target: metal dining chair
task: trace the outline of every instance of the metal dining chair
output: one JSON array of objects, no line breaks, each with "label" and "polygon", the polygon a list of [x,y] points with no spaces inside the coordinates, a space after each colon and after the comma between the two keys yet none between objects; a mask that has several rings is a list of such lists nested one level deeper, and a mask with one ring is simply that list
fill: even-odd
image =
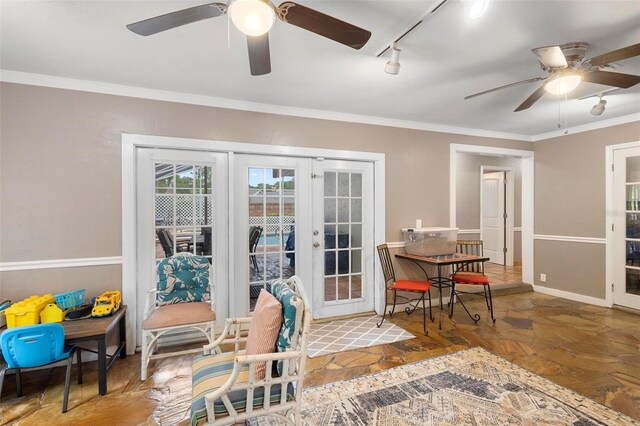
[{"label": "metal dining chair", "polygon": [[[460,294],[480,295],[484,297],[488,311],[490,312],[492,321],[495,323],[493,308],[493,304],[489,279],[484,273],[484,262],[473,262],[463,264],[456,268],[451,277],[454,283],[452,295],[450,302],[450,318],[453,314],[453,310],[454,302],[457,298],[469,316],[477,323],[481,317],[477,314],[471,315],[462,301],[459,297]],[[458,253],[469,254],[483,256],[483,242],[480,240],[458,240],[456,245]],[[458,289],[456,284],[472,285],[476,286],[483,285],[483,293],[473,292],[466,292]]]},{"label": "metal dining chair", "polygon": [[404,309],[407,314],[414,313],[421,301],[423,312],[423,330],[425,335],[428,335],[426,324],[426,317],[425,296],[428,296],[429,302],[429,317],[433,322],[431,294],[430,296],[431,281],[427,280],[396,280],[395,274],[387,244],[380,244],[377,248],[381,263],[385,281],[385,305],[381,322],[377,324],[377,328],[381,326],[385,319],[388,302],[387,295],[389,291],[393,291],[393,307],[389,314],[391,317],[395,311],[396,303],[398,297],[405,299],[409,305],[412,301],[402,295],[398,296],[396,292],[401,291],[418,293],[422,294],[413,307],[409,306]]}]

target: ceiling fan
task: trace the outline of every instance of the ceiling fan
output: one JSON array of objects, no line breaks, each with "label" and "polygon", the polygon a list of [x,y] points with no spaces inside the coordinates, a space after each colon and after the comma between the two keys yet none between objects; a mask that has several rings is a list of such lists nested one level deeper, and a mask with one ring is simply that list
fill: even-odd
[{"label": "ceiling fan", "polygon": [[286,23],[291,24],[355,49],[360,49],[365,45],[371,36],[371,32],[294,2],[286,1],[282,3],[277,7],[269,0],[230,0],[228,4],[220,3],[212,3],[193,7],[165,14],[127,25],[128,29],[139,35],[147,36],[184,25],[207,19],[229,14],[235,26],[246,35],[248,47],[251,75],[263,75],[271,72],[270,55],[268,33],[277,18]]},{"label": "ceiling fan", "polygon": [[611,68],[611,63],[630,58],[640,55],[640,43],[619,49],[588,59],[583,59],[590,44],[583,42],[572,42],[560,45],[535,48],[531,51],[538,57],[542,70],[548,72],[547,76],[533,78],[509,84],[467,96],[463,99],[469,99],[496,91],[515,86],[540,81],[544,82],[540,87],[515,109],[515,113],[529,108],[547,92],[558,95],[567,94],[579,86],[581,82],[588,82],[621,88],[628,88],[640,83],[640,76],[602,70]]}]

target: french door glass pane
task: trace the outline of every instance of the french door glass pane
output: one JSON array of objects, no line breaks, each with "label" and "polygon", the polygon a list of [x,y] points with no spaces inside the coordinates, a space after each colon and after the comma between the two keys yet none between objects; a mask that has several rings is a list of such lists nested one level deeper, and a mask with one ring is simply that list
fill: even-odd
[{"label": "french door glass pane", "polygon": [[182,252],[186,252],[207,257],[211,263],[212,256],[213,213],[212,170],[210,166],[205,166],[189,164],[167,164],[155,163],[155,200],[154,204],[155,230],[155,243],[156,263],[162,259]]},{"label": "french door glass pane", "polygon": [[250,310],[253,311],[261,289],[266,288],[271,281],[278,278],[285,279],[295,275],[295,170],[275,168],[261,168],[253,167],[248,169],[249,249],[249,286]]},{"label": "french door glass pane", "polygon": [[343,172],[325,171],[324,176],[324,281],[324,302],[345,301],[362,298],[361,280],[363,267],[362,262],[362,207],[363,181],[361,172]]},{"label": "french door glass pane", "polygon": [[626,158],[626,229],[626,293],[640,295],[640,216],[640,156]]}]

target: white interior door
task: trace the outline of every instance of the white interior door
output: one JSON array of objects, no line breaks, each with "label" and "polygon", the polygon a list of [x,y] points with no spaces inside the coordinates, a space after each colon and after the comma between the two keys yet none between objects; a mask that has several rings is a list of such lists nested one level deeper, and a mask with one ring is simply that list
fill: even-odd
[{"label": "white interior door", "polygon": [[[136,152],[137,160],[137,203],[136,210],[137,270],[136,289],[138,301],[135,312],[137,341],[141,342],[141,327],[147,291],[156,287],[156,266],[161,259],[180,252],[189,252],[207,257],[212,265],[212,284],[214,288],[215,311],[220,319],[227,316],[228,256],[228,156],[224,153],[144,148],[138,148]],[[165,341],[176,341],[189,335],[165,339]]]},{"label": "white interior door", "polygon": [[481,228],[481,239],[483,240],[484,254],[490,258],[490,262],[505,265],[505,187],[504,172],[498,172],[484,173],[482,177]]},{"label": "white interior door", "polygon": [[313,273],[314,277],[313,298],[313,318],[320,318],[352,314],[374,310],[374,213],[373,164],[364,162],[327,160],[313,160]]},{"label": "white interior door", "polygon": [[613,260],[614,276],[613,299],[614,304],[636,309],[640,309],[640,147],[614,150],[613,200],[614,204],[614,253]]},{"label": "white interior door", "polygon": [[230,289],[230,314],[234,317],[246,316],[253,310],[261,289],[266,287],[276,278],[286,278],[297,274],[308,289],[312,285],[311,264],[311,216],[310,159],[261,155],[244,155],[236,154],[233,161],[234,175],[231,192],[233,197],[234,212],[231,218],[234,231],[230,249],[234,255],[232,285]]}]

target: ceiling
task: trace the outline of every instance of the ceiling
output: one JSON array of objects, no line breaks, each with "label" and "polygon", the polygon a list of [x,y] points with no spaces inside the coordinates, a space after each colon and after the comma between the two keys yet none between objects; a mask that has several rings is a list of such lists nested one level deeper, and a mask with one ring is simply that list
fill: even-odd
[{"label": "ceiling", "polygon": [[[571,93],[568,101],[547,94],[530,109],[516,113],[512,111],[538,87],[535,83],[519,86],[469,100],[462,100],[468,94],[544,74],[530,48],[581,40],[591,44],[588,57],[640,42],[640,1],[492,1],[486,13],[476,21],[468,18],[466,0],[451,0],[400,42],[402,68],[396,77],[382,71],[389,55],[378,58],[375,54],[417,20],[435,3],[431,1],[300,1],[300,3],[372,31],[372,38],[360,52],[278,21],[270,33],[272,74],[250,77],[245,37],[232,25],[228,38],[227,19],[219,18],[199,22],[147,37],[139,36],[125,29],[126,24],[176,10],[206,3],[202,1],[2,1],[0,12],[0,64],[2,69],[276,105],[526,135],[536,135],[557,129],[559,115],[570,127],[640,113],[640,85],[606,96],[607,110],[597,118],[589,113],[597,98],[580,101],[576,98],[609,88],[589,83]],[[616,71],[640,75],[640,57],[619,62]]]}]

